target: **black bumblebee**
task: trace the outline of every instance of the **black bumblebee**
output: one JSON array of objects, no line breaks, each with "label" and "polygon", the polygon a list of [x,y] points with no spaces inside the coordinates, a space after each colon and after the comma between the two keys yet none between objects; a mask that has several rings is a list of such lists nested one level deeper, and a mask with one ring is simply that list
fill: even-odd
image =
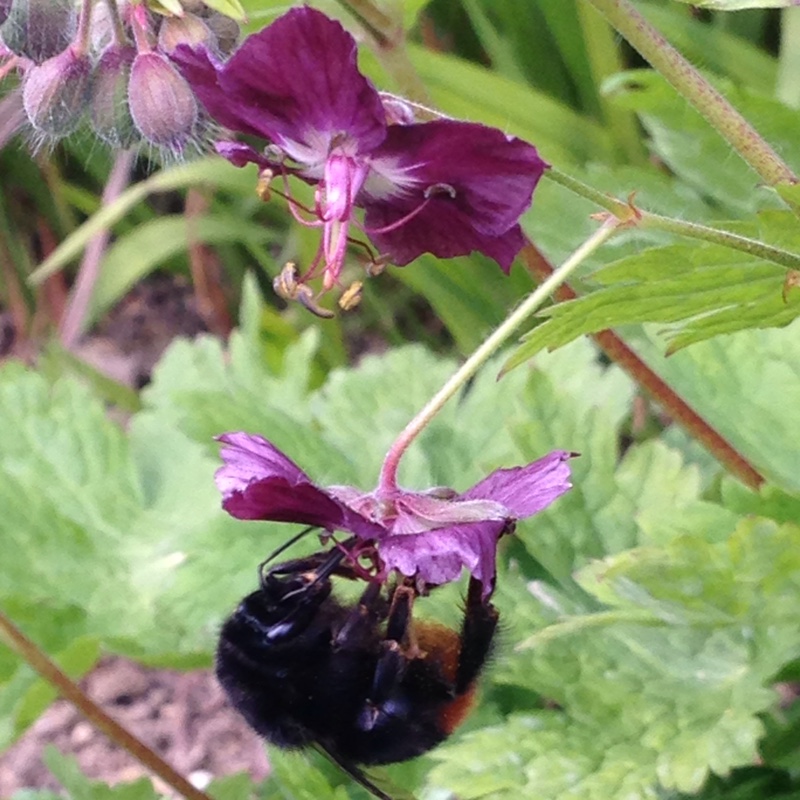
[{"label": "black bumblebee", "polygon": [[358,767],[402,762],[422,754],[444,741],[465,718],[474,702],[476,680],[491,651],[499,614],[491,603],[482,599],[481,582],[471,578],[460,633],[434,622],[414,620],[412,612],[417,590],[406,581],[389,588],[378,582],[369,582],[359,601],[349,607],[333,597],[331,576],[363,577],[348,558],[351,539],[334,549],[260,570],[260,588],[245,598],[222,627],[216,662],[216,674],[229,699],[255,731],[277,746],[291,748],[317,747],[380,798],[388,798]]}]

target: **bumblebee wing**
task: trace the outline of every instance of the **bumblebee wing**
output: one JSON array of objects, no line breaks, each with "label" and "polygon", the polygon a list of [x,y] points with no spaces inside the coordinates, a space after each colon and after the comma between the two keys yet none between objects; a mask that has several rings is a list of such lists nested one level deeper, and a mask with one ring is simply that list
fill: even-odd
[{"label": "bumblebee wing", "polygon": [[375,797],[381,800],[416,800],[414,795],[394,785],[380,770],[376,771],[371,770],[369,775],[357,766],[340,757],[334,752],[316,743],[314,748],[332,762]]}]

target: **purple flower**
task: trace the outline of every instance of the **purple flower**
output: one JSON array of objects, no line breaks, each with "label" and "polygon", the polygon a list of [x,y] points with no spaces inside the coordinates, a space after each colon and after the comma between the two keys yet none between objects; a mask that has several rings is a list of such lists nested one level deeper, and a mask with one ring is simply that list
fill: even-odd
[{"label": "purple flower", "polygon": [[385,258],[402,267],[426,252],[447,258],[479,250],[497,261],[506,273],[524,241],[518,219],[531,202],[533,190],[547,165],[528,143],[480,124],[449,120],[403,125],[387,125],[387,108],[375,87],[358,71],[356,42],[339,24],[314,9],[303,7],[288,12],[262,31],[248,38],[229,61],[221,65],[207,50],[179,47],[172,56],[209,114],[228,129],[269,140],[270,146],[262,153],[236,142],[219,142],[216,149],[239,167],[253,161],[269,174],[293,174],[316,186],[315,204],[309,224],[323,227],[323,241],[316,259],[301,282],[323,269],[325,290],[338,283],[352,226],[362,226],[354,216],[356,206],[365,209],[363,229]]},{"label": "purple flower", "polygon": [[263,437],[240,432],[221,435],[223,466],[216,473],[217,485],[223,496],[223,508],[239,519],[293,522],[317,526],[330,532],[347,531],[367,543],[373,543],[382,569],[381,579],[393,569],[434,586],[457,580],[464,567],[482,584],[487,597],[494,587],[496,546],[501,535],[512,530],[515,522],[543,510],[571,487],[567,462],[572,454],[558,450],[529,465],[496,471],[462,494],[440,488],[422,493],[396,490],[388,494],[364,493],[349,486],[318,487],[295,463]]}]

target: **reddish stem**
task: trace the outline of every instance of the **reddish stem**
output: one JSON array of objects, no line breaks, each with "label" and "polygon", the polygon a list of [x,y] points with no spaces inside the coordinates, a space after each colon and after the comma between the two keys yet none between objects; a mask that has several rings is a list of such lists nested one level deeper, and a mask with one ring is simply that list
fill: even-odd
[{"label": "reddish stem", "polygon": [[[727,469],[747,486],[756,490],[765,481],[764,477],[717,431],[705,420],[662,379],[645,364],[640,357],[613,332],[606,329],[591,336],[605,354],[626,373],[669,413],[671,417],[696,439]],[[553,273],[553,267],[545,257],[532,243],[528,242],[520,254],[528,270],[537,280],[541,280]],[[555,291],[555,298],[561,302],[577,298],[577,293],[569,286],[565,284]]]}]

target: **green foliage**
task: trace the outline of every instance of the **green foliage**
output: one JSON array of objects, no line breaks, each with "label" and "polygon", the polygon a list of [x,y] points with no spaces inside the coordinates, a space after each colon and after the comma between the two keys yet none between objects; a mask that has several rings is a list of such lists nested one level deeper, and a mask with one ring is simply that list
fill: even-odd
[{"label": "green foliage", "polygon": [[[387,769],[389,780],[426,798],[541,798],[548,800],[800,800],[800,709],[779,701],[776,684],[800,681],[800,476],[796,442],[800,423],[797,260],[799,189],[789,182],[770,190],[701,116],[619,42],[583,0],[410,0],[379,5],[403,34],[392,47],[360,50],[360,64],[378,87],[405,92],[418,78],[432,107],[530,139],[560,171],[654,215],[710,227],[701,241],[649,220],[621,232],[573,278],[578,299],[548,307],[509,362],[521,367],[496,380],[504,360],[498,357],[434,419],[401,463],[403,486],[467,488],[495,468],[528,462],[555,448],[573,449],[573,490],[502,543],[497,598],[504,626],[478,711],[461,732],[426,758]],[[478,254],[443,263],[429,256],[367,284],[361,315],[320,324],[295,307],[280,312],[260,296],[285,261],[311,262],[319,234],[291,220],[279,196],[266,205],[255,194],[256,173],[209,158],[163,168],[140,159],[132,185],[110,204],[100,201],[112,159],[79,139],[35,161],[11,145],[0,151],[0,300],[16,317],[41,319],[45,296],[71,271],[94,235],[111,231],[85,323],[101,320],[131,286],[157,270],[189,273],[187,251],[194,243],[213,248],[224,267],[231,307],[240,303],[239,329],[225,342],[211,336],[173,342],[143,393],[121,388],[73,355],[52,346],[33,368],[11,360],[0,365],[0,608],[71,676],[80,677],[106,652],[179,669],[210,665],[219,622],[255,584],[257,563],[295,530],[282,524],[236,522],[222,512],[212,476],[219,463],[214,437],[229,429],[267,436],[319,482],[373,487],[386,449],[409,420],[536,281],[519,262],[508,278]],[[635,5],[703,69],[794,169],[800,169],[796,108],[790,107],[799,41],[790,16],[765,11],[788,2],[639,0]],[[726,477],[712,454],[645,402],[632,378],[600,358],[585,335],[615,327],[643,363],[768,480],[757,492]],[[273,775],[262,788],[237,775],[211,785],[215,799],[365,798],[367,793],[319,755],[270,752]],[[596,228],[597,203],[546,178],[521,223],[546,260],[558,265]],[[50,703],[54,692],[8,649],[0,646],[0,748],[12,743]],[[112,788],[84,778],[71,760],[49,750],[47,764],[71,798],[156,798],[149,780]],[[256,31],[287,8],[274,0],[212,0],[207,4]],[[458,586],[419,600],[420,611],[457,626],[460,614]],[[316,4],[370,41],[359,16],[332,2]],[[736,233],[750,242],[709,241],[716,230]],[[14,800],[54,800],[52,793],[23,791]],[[108,406],[127,412],[124,426],[111,419]],[[188,192],[204,210],[186,213]],[[299,186],[297,198],[314,203],[308,187]],[[752,9],[734,16],[713,10]]]}]

